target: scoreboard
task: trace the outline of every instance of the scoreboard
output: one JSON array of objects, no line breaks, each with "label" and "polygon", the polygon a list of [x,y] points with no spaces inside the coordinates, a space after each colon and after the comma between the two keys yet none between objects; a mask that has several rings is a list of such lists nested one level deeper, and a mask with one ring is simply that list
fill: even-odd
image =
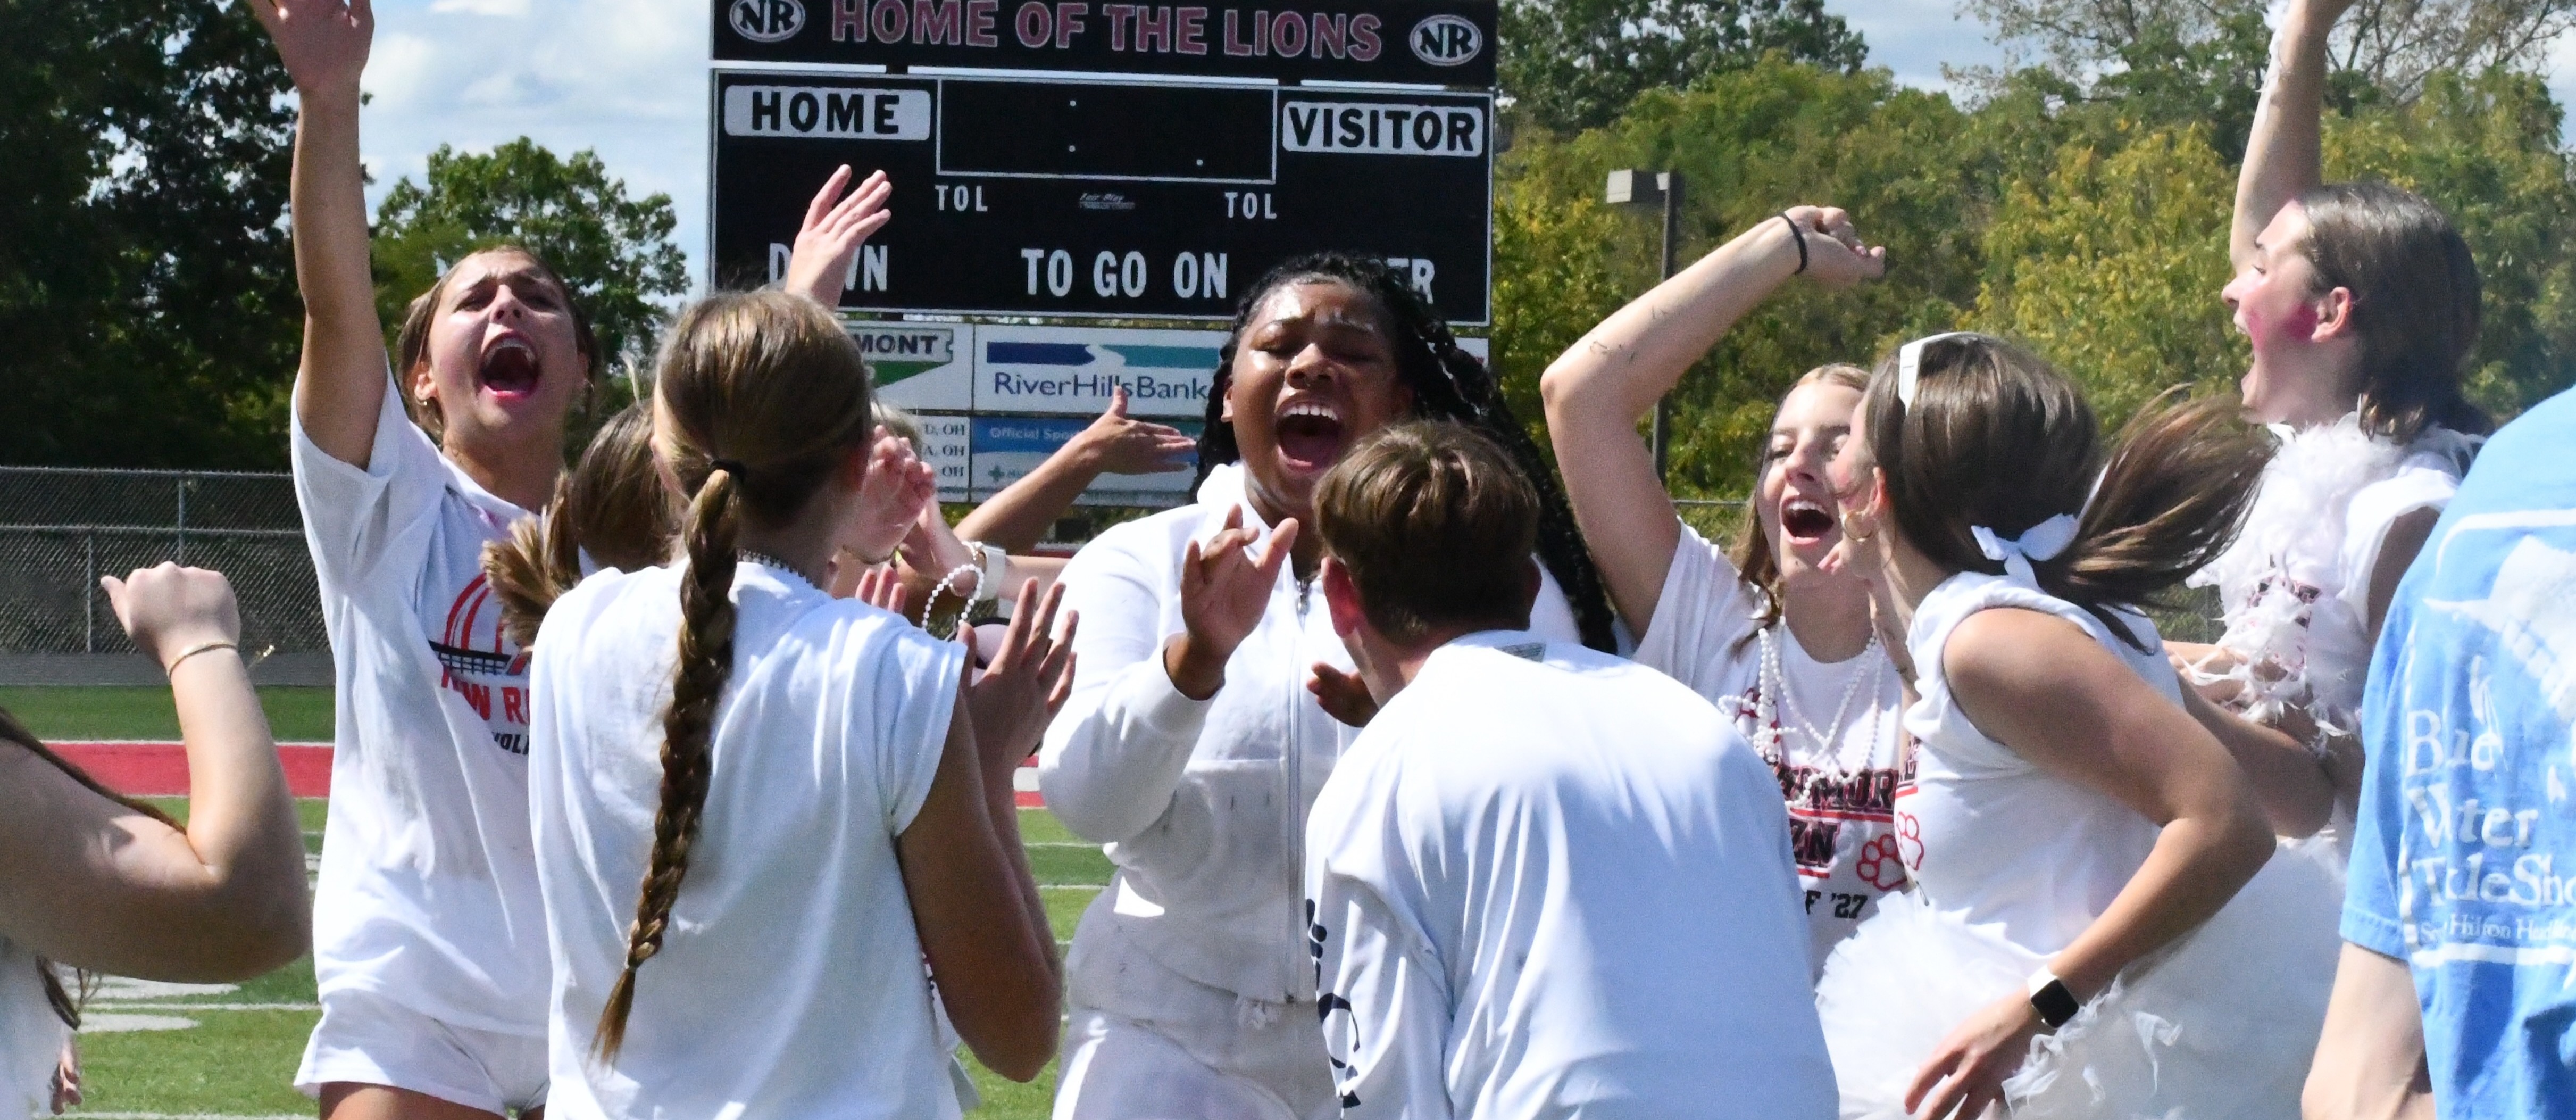
[{"label": "scoreboard", "polygon": [[1493,96],[1431,88],[1357,88],[1176,79],[1146,81],[1070,75],[938,75],[719,69],[713,80],[712,266],[720,286],[758,284],[779,278],[808,200],[838,164],[889,174],[894,220],[867,242],[848,282],[842,307],[858,312],[1124,319],[1223,319],[1262,272],[1298,253],[1332,248],[1390,260],[1455,324],[1488,322]]}]

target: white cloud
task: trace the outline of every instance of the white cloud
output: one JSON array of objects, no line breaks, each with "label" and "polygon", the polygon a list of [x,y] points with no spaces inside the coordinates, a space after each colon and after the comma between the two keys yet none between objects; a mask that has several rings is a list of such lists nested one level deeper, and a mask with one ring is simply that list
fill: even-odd
[{"label": "white cloud", "polygon": [[429,9],[433,14],[465,14],[501,17],[521,17],[530,13],[530,0],[434,0]]}]

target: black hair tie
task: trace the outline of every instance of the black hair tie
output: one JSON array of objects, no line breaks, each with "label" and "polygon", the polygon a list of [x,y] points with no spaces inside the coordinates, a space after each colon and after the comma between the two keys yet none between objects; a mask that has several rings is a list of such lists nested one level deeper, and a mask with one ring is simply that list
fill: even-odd
[{"label": "black hair tie", "polygon": [[739,480],[747,476],[748,471],[746,466],[739,460],[723,458],[711,459],[711,469],[724,471]]},{"label": "black hair tie", "polygon": [[1795,274],[1803,274],[1809,267],[1809,252],[1804,231],[1796,221],[1784,210],[1777,215],[1789,226],[1799,254],[1799,265]]}]

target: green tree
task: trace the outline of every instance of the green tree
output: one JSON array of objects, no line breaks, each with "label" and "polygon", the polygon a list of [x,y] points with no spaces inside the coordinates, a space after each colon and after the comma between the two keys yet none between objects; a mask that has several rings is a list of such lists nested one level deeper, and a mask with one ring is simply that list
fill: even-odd
[{"label": "green tree", "polygon": [[1858,71],[1866,56],[1866,43],[1839,18],[1825,13],[1822,0],[1510,0],[1500,10],[1499,84],[1529,121],[1552,130],[1569,131],[1609,124],[1645,89],[1682,89],[1709,75],[1744,68],[1770,52],[1844,72]]},{"label": "green tree", "polygon": [[2091,143],[2068,144],[2045,180],[2010,183],[1982,245],[1987,264],[1969,326],[2024,341],[2086,386],[2097,411],[2114,427],[2155,394],[2180,383],[2228,389],[2247,362],[2246,350],[2218,296],[2231,273],[2226,244],[2236,176],[2196,129],[2158,129],[2106,154]]},{"label": "green tree", "polygon": [[477,250],[499,244],[517,244],[537,252],[561,275],[591,316],[608,367],[648,364],[666,309],[657,302],[686,291],[685,258],[670,238],[677,222],[668,194],[630,198],[623,180],[612,178],[594,151],[583,150],[565,160],[523,136],[481,156],[442,146],[428,157],[424,185],[405,178],[392,187],[378,209],[374,256],[379,306],[389,332],[398,328],[410,300],[430,287],[446,267]]},{"label": "green tree", "polygon": [[0,461],[70,465],[250,467],[283,465],[283,407],[297,343],[291,252],[283,225],[291,135],[285,75],[255,24],[237,6],[164,0],[111,0],[71,5],[0,0],[0,37],[10,59],[0,75],[0,263],[0,425]]}]

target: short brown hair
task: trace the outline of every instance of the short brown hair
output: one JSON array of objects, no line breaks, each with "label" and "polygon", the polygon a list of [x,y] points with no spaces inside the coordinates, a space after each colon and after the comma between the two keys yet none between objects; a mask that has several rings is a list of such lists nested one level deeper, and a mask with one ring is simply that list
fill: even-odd
[{"label": "short brown hair", "polygon": [[1316,528],[1327,553],[1349,571],[1370,624],[1393,640],[1407,643],[1446,626],[1464,625],[1519,629],[1528,625],[1532,554],[1537,542],[1539,500],[1530,482],[1498,446],[1474,429],[1455,422],[1416,421],[1383,427],[1346,455],[1323,478],[1316,497]]}]

